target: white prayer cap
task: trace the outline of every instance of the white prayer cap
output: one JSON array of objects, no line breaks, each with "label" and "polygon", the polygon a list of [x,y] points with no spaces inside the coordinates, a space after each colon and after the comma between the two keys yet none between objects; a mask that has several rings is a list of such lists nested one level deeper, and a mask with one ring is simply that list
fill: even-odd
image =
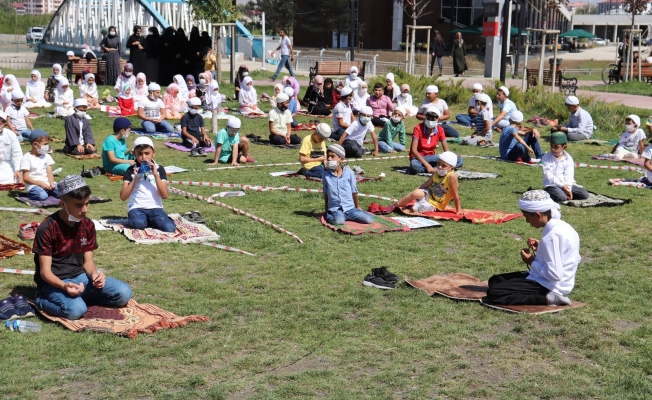
[{"label": "white prayer cap", "polygon": [[400,106],[395,108],[395,111],[397,111],[401,112],[402,116],[405,117],[407,113],[406,109],[404,107]]},{"label": "white prayer cap", "polygon": [[330,137],[332,132],[331,128],[328,124],[324,123],[319,123],[316,128],[316,132],[323,138],[326,139]]},{"label": "white prayer cap", "polygon": [[490,101],[490,97],[486,94],[482,93],[475,95],[475,100],[478,101],[485,103],[487,103]]},{"label": "white prayer cap", "polygon": [[78,189],[82,187],[88,186],[84,179],[79,175],[68,175],[59,181],[57,187],[60,197],[74,190]]},{"label": "white prayer cap", "polygon": [[199,97],[194,97],[189,100],[189,105],[192,106],[201,106],[201,99],[197,98]]},{"label": "white prayer cap", "polygon": [[537,212],[543,213],[552,210],[552,218],[560,219],[561,215],[559,211],[560,206],[552,200],[547,192],[543,190],[532,190],[524,192],[519,202],[519,208],[524,211],[532,213]]},{"label": "white prayer cap", "polygon": [[230,116],[228,119],[227,124],[227,126],[231,128],[238,129],[241,127],[241,120],[238,118],[234,116]]},{"label": "white prayer cap", "polygon": [[438,93],[439,91],[437,86],[433,85],[429,85],[428,87],[427,85],[426,92],[427,94],[432,93]]},{"label": "white prayer cap", "polygon": [[627,116],[627,119],[630,119],[638,126],[636,127],[640,127],[640,117],[632,114],[632,115]]},{"label": "white prayer cap", "polygon": [[160,85],[154,82],[151,82],[148,86],[148,91],[160,91],[161,89]]},{"label": "white prayer cap", "polygon": [[355,66],[351,66],[350,70],[350,74],[351,73],[355,72],[358,73],[358,68]]},{"label": "white prayer cap", "polygon": [[0,110],[0,119],[2,119],[6,121],[7,120],[7,116],[5,112]]},{"label": "white prayer cap", "polygon": [[276,100],[277,103],[283,103],[289,100],[289,96],[284,93],[281,93],[277,95]]},{"label": "white prayer cap", "polygon": [[327,149],[327,151],[333,152],[341,158],[344,158],[345,156],[345,151],[343,147],[341,145],[337,144],[331,144]]},{"label": "white prayer cap", "polygon": [[373,109],[369,106],[365,106],[361,108],[360,113],[360,114],[369,115],[373,115]]},{"label": "white prayer cap", "polygon": [[568,105],[578,105],[580,104],[579,99],[575,96],[568,96],[565,101],[565,104]]},{"label": "white prayer cap", "polygon": [[22,99],[26,97],[25,96],[24,93],[19,89],[21,88],[16,88],[11,92],[11,96],[12,100]]},{"label": "white prayer cap", "polygon": [[515,110],[510,113],[509,119],[517,123],[521,123],[523,121],[524,117],[521,111]]},{"label": "white prayer cap", "polygon": [[509,96],[509,90],[506,86],[502,86],[498,88],[498,90],[503,92],[506,96]]},{"label": "white prayer cap", "polygon": [[154,149],[154,144],[151,138],[150,138],[146,136],[139,136],[134,142],[134,149],[138,147],[138,146],[145,145],[149,146]]},{"label": "white prayer cap", "polygon": [[438,118],[439,116],[440,118],[440,110],[436,107],[432,106],[426,109],[426,114],[431,113],[432,113],[436,114]]},{"label": "white prayer cap", "polygon": [[294,89],[291,87],[285,87],[283,91],[289,98],[294,97]]},{"label": "white prayer cap", "polygon": [[346,86],[341,91],[341,97],[345,97],[350,95],[353,91],[350,87]]},{"label": "white prayer cap", "polygon": [[474,83],[472,87],[473,90],[478,90],[482,91],[483,90],[483,86],[479,83]]},{"label": "white prayer cap", "polygon": [[66,54],[66,56],[74,56],[74,52],[72,51],[68,51]]},{"label": "white prayer cap", "polygon": [[88,106],[88,103],[86,99],[82,98],[76,98],[73,103],[73,107],[76,108],[79,106]]},{"label": "white prayer cap", "polygon": [[457,158],[456,154],[450,151],[445,151],[439,155],[439,159],[452,167],[455,167],[457,163]]}]

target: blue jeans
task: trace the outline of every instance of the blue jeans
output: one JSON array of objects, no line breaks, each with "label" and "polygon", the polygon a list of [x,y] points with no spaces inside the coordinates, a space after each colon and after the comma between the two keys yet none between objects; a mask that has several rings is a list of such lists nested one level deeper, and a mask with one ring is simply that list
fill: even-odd
[{"label": "blue jeans", "polygon": [[304,174],[306,177],[313,178],[317,178],[322,179],[325,172],[323,165],[320,165],[308,170],[305,170]]},{"label": "blue jeans", "polygon": [[401,143],[393,142],[391,145],[386,142],[382,141],[378,142],[379,151],[382,153],[391,153],[393,150],[398,151],[403,151],[405,150],[405,146],[400,144]]},{"label": "blue jeans", "polygon": [[457,138],[459,137],[459,132],[450,125],[446,123],[443,123],[442,125],[446,137]]},{"label": "blue jeans", "polygon": [[276,71],[272,77],[275,80],[280,73],[283,67],[286,67],[289,72],[290,75],[294,77],[295,75],[290,64],[290,55],[282,55]]},{"label": "blue jeans", "polygon": [[345,212],[340,209],[333,211],[329,209],[325,217],[325,218],[328,223],[334,225],[340,225],[344,224],[346,220],[366,224],[371,224],[374,220],[374,216],[362,210],[354,208]]},{"label": "blue jeans", "polygon": [[42,201],[46,200],[50,196],[54,197],[59,198],[59,193],[58,188],[55,184],[55,188],[52,190],[46,190],[38,186],[32,187],[27,193],[27,197],[31,200],[35,200]]},{"label": "blue jeans", "polygon": [[[520,158],[524,162],[528,163],[531,159],[531,157],[527,150],[525,146],[520,143],[516,143],[507,155],[508,161],[516,161]],[[535,157],[540,159],[544,154],[536,137],[530,133],[527,133],[523,139],[534,151]]]},{"label": "blue jeans", "polygon": [[150,121],[142,121],[142,127],[147,133],[162,132],[170,133],[174,132],[174,128],[170,123],[164,120],[157,124]]},{"label": "blue jeans", "polygon": [[17,136],[19,142],[21,142],[24,140],[28,140],[30,139],[31,131],[27,129],[26,130],[22,130],[17,132],[21,135],[19,136]]},{"label": "blue jeans", "polygon": [[471,126],[472,118],[467,114],[460,114],[456,115],[456,121],[461,125],[467,126]]},{"label": "blue jeans", "polygon": [[439,70],[441,72],[443,68],[442,62],[442,58],[444,57],[438,56],[433,56],[431,60],[431,75],[433,74],[434,70],[435,59],[436,59],[438,64]]},{"label": "blue jeans", "polygon": [[340,141],[339,140],[346,129],[341,127],[336,130],[332,130],[330,138],[336,141]]},{"label": "blue jeans", "polygon": [[170,233],[176,231],[176,226],[173,220],[166,214],[162,208],[147,209],[135,208],[128,212],[128,223],[130,228],[142,230],[147,228],[151,228]]},{"label": "blue jeans", "polygon": [[92,283],[85,272],[73,278],[63,279],[63,282],[84,283],[84,290],[82,294],[76,297],[72,297],[62,290],[46,284],[37,292],[36,301],[37,306],[48,314],[73,320],[81,318],[86,312],[87,308],[87,304],[114,307],[120,307],[125,305],[130,299],[132,295],[131,288],[126,283],[114,278],[106,277],[104,287],[100,289],[96,288]]},{"label": "blue jeans", "polygon": [[[426,173],[426,168],[417,158],[413,158],[410,163],[410,168],[408,169],[408,173],[413,174]],[[436,168],[439,159],[439,155],[429,155],[427,156],[422,156],[425,161],[432,166]],[[457,160],[456,168],[460,168],[463,164],[462,158],[458,155]]]}]

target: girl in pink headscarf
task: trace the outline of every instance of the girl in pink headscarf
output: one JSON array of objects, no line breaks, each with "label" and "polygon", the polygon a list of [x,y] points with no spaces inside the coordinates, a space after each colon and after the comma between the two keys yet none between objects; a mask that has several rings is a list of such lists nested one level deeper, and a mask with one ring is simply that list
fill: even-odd
[{"label": "girl in pink headscarf", "polygon": [[181,105],[181,101],[179,97],[179,87],[175,82],[167,86],[166,92],[163,96],[163,100],[166,110],[166,119],[181,119],[180,109]]},{"label": "girl in pink headscarf", "polygon": [[300,92],[300,87],[299,83],[295,77],[291,76],[284,76],[281,81],[284,87],[291,87],[293,90],[294,95],[290,98],[294,98],[297,103],[298,108],[299,106],[299,101],[298,97]]}]

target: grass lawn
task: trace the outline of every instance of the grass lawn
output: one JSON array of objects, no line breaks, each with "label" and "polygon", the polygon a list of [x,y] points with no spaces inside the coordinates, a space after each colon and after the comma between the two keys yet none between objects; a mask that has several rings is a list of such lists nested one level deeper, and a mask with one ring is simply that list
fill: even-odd
[{"label": "grass lawn", "polygon": [[648,96],[652,95],[652,87],[649,83],[641,82],[637,80],[633,80],[633,81],[617,83],[617,84],[580,87],[580,89],[595,91],[607,92],[616,93],[622,93],[627,94]]},{"label": "grass lawn", "polygon": [[[633,199],[633,203],[622,207],[581,209],[564,207],[561,215],[580,233],[582,259],[572,297],[588,306],[554,315],[535,316],[510,314],[487,309],[476,303],[430,297],[401,283],[393,292],[364,288],[361,282],[370,269],[384,265],[402,277],[421,278],[460,271],[486,280],[493,274],[526,269],[518,256],[528,237],[540,238],[541,231],[530,227],[522,218],[500,225],[476,225],[443,221],[443,228],[352,237],[331,231],[305,213],[323,209],[324,199],[316,194],[288,192],[248,192],[245,197],[227,198],[223,201],[269,220],[297,234],[305,243],[220,207],[170,194],[164,205],[170,214],[199,209],[210,227],[223,237],[219,243],[255,253],[255,258],[197,245],[135,245],[116,232],[99,231],[95,263],[108,274],[131,284],[136,301],[155,304],[179,315],[207,314],[211,321],[139,336],[135,341],[98,333],[73,333],[46,321],[40,334],[23,334],[1,330],[0,350],[5,364],[0,380],[3,397],[21,399],[54,398],[211,398],[215,399],[362,398],[478,398],[491,399],[616,398],[649,399],[652,395],[652,333],[649,294],[652,290],[646,226],[652,207],[648,190],[608,186],[609,177],[640,177],[640,173],[578,168],[575,179],[589,190],[616,197]],[[468,157],[463,169],[500,173],[496,180],[460,181],[462,208],[518,212],[518,192],[541,185],[541,169]],[[159,163],[192,169],[171,179],[316,188],[321,184],[303,180],[271,177],[268,173],[288,167],[206,171],[205,161],[167,148],[158,139],[155,158]],[[393,173],[391,167],[408,165],[408,160],[371,161],[360,164],[368,175],[388,174],[383,181],[359,184],[362,193],[399,197],[423,183],[424,178]],[[90,206],[89,218],[126,214],[126,204],[118,199],[120,184],[101,176],[87,180],[95,195],[112,198],[112,202]],[[261,163],[298,161],[298,151],[253,145],[251,156]],[[31,276],[1,274],[0,293],[15,290],[33,296],[35,288]],[[3,212],[0,234],[17,240],[18,223],[43,220],[37,215]],[[112,118],[91,110],[93,131],[98,145],[110,134]],[[568,148],[576,162],[591,162],[590,156],[610,151],[608,146],[572,145]],[[54,152],[53,157],[65,176],[98,163],[77,161]],[[44,118],[33,120],[34,125],[63,140],[63,120]],[[243,119],[241,134],[253,133],[267,137],[266,119]],[[32,255],[0,260],[0,267],[34,269]],[[457,154],[498,155],[498,150],[450,145]],[[5,192],[0,195],[0,207],[22,207]],[[221,189],[176,186],[194,193],[210,195]],[[601,139],[617,139],[621,131],[599,130]],[[466,109],[466,102],[451,105],[453,115]],[[222,85],[223,93],[232,94],[230,85]],[[360,199],[366,209],[371,199]],[[257,89],[272,93],[272,86]],[[415,120],[407,120],[410,132]]]}]

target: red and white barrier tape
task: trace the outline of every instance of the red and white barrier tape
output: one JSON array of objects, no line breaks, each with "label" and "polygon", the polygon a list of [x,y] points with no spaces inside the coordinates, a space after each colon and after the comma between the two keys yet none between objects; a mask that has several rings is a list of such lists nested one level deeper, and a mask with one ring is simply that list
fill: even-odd
[{"label": "red and white barrier tape", "polygon": [[223,183],[209,182],[202,182],[184,181],[168,180],[168,183],[173,184],[187,185],[194,186],[218,187],[235,188],[239,188],[242,186],[238,184]]},{"label": "red and white barrier tape", "polygon": [[30,270],[11,269],[7,268],[0,268],[0,273],[10,273],[15,274],[30,275],[34,275],[36,271]]},{"label": "red and white barrier tape", "polygon": [[642,168],[638,167],[629,166],[611,165],[594,165],[583,163],[575,163],[576,167],[588,168],[605,169],[616,170],[629,171],[633,171],[638,172],[643,174],[646,172]]},{"label": "red and white barrier tape", "polygon": [[34,213],[42,215],[50,215],[53,213],[46,210],[40,209],[21,208],[7,207],[0,207],[0,211],[20,212],[29,213]]},{"label": "red and white barrier tape", "polygon": [[235,252],[247,255],[254,256],[256,255],[239,249],[228,246],[221,245],[216,243],[208,242],[200,242],[199,244],[216,248],[232,252]]},{"label": "red and white barrier tape", "polygon": [[[221,170],[235,169],[250,168],[273,167],[282,166],[301,165],[301,162],[292,162],[290,163],[282,163],[262,164],[248,165],[230,166],[209,168],[205,169],[208,171]],[[399,156],[395,156],[373,157],[360,158],[352,159],[346,159],[343,161],[349,163],[354,162],[360,162],[382,160],[387,160],[408,158],[410,156],[404,155]]]}]

